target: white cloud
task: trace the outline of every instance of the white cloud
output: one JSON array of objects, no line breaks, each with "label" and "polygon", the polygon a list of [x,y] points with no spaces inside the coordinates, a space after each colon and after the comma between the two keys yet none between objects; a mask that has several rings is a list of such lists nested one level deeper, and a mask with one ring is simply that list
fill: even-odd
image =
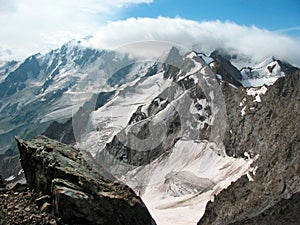
[{"label": "white cloud", "polygon": [[[238,49],[240,53],[248,55],[254,56],[258,61],[268,56],[273,55],[291,62],[300,66],[300,41],[276,32],[260,29],[254,26],[253,27],[241,26],[231,22],[209,21],[203,22],[199,22],[178,18],[167,18],[163,17],[153,18],[127,18],[129,19],[105,23],[105,21],[112,19],[116,19],[123,9],[133,4],[148,3],[154,2],[151,0],[76,0],[78,1],[66,0],[62,1],[56,0],[14,0],[6,1],[0,0],[0,46],[5,49],[10,49],[13,53],[23,57],[38,52],[45,52],[51,49],[56,48],[73,38],[78,39],[92,34],[94,37],[90,43],[91,46],[103,49],[114,49],[132,42],[151,41],[160,41],[172,44],[180,45],[187,49],[198,48],[212,49],[222,47],[233,49]],[[151,43],[147,51],[149,52],[151,48]],[[162,44],[157,44],[159,49]],[[141,43],[138,48],[142,49]]]},{"label": "white cloud", "polygon": [[167,42],[182,46],[187,49],[201,49],[210,50],[222,47],[250,56],[256,61],[260,61],[269,56],[274,56],[300,66],[300,41],[287,36],[266,30],[260,29],[254,26],[250,27],[245,26],[241,26],[231,22],[210,21],[204,22],[199,22],[177,18],[168,18],[160,17],[155,19],[151,18],[131,18],[120,21],[111,22],[101,28],[90,42],[90,46],[105,49],[115,49],[133,42],[150,41],[154,40]]},{"label": "white cloud", "polygon": [[147,3],[151,3],[152,0],[66,0],[10,0],[8,1],[0,0],[0,46],[11,49],[18,54],[23,52],[22,56],[57,47],[72,38],[76,38],[92,34],[97,28],[105,23],[109,19],[115,19],[122,9],[134,4]]}]

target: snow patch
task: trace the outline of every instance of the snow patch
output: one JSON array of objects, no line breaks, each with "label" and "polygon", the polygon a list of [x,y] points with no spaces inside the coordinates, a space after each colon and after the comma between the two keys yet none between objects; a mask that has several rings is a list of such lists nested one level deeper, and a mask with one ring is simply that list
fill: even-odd
[{"label": "snow patch", "polygon": [[260,96],[265,94],[267,90],[268,90],[266,86],[263,86],[259,88],[250,88],[246,90],[247,94],[247,95],[252,96],[256,97],[255,98],[253,102],[261,102],[261,98]]},{"label": "snow patch", "polygon": [[11,181],[15,179],[15,176],[13,175],[5,179],[5,181]]},{"label": "snow patch", "polygon": [[254,181],[253,177],[250,175],[249,171],[247,171],[246,175],[248,179],[250,182]]},{"label": "snow patch", "polygon": [[18,176],[22,174],[23,172],[24,174],[24,170],[22,169],[18,172]]},{"label": "snow patch", "polygon": [[268,85],[269,86],[274,84],[278,79],[278,77],[261,77],[263,78],[258,78],[242,80],[240,81],[244,87],[260,87],[264,85]]},{"label": "snow patch", "polygon": [[239,105],[241,107],[245,104],[246,100],[246,98],[243,98]]},{"label": "snow patch", "polygon": [[192,59],[198,55],[194,52],[190,52],[190,53],[186,55],[186,58]]},{"label": "snow patch", "polygon": [[246,106],[244,106],[241,111],[241,116],[244,116],[246,114],[245,109],[246,111]]},{"label": "snow patch", "polygon": [[222,80],[222,75],[218,74],[216,74],[216,77],[220,80]]},{"label": "snow patch", "polygon": [[215,61],[213,58],[209,57],[202,53],[199,53],[198,56],[203,59],[204,62],[208,65],[214,61]]}]

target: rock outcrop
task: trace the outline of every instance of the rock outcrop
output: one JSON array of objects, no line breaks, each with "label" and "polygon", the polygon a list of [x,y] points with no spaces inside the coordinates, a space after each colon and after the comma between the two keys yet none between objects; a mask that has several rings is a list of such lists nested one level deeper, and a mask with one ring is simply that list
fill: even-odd
[{"label": "rock outcrop", "polygon": [[215,51],[211,53],[210,57],[214,59],[215,60],[213,69],[215,73],[220,75],[222,76],[222,80],[231,84],[232,84],[237,87],[242,87],[243,85],[238,81],[242,80],[242,76],[240,72],[236,67],[231,64],[230,60],[226,59],[226,56],[224,56],[225,53],[221,50],[215,50]]},{"label": "rock outcrop", "polygon": [[17,138],[18,147],[20,152],[21,164],[25,172],[26,179],[29,186],[37,191],[50,196],[52,200],[52,208],[55,214],[60,217],[69,224],[83,224],[122,225],[126,224],[135,225],[155,224],[141,199],[127,186],[118,182],[108,173],[102,168],[93,163],[93,159],[88,153],[78,150],[72,147],[47,138],[42,135],[30,141],[25,141]]},{"label": "rock outcrop", "polygon": [[[267,223],[266,218],[271,218],[274,212],[278,217],[285,217],[280,211],[285,211],[289,200],[294,213],[290,213],[286,221],[294,221],[299,218],[298,213],[300,209],[299,197],[300,185],[300,151],[300,130],[299,126],[300,122],[300,71],[284,78],[280,78],[274,85],[270,87],[259,103],[252,100],[247,103],[243,99],[247,96],[246,91],[229,89],[225,91],[227,102],[227,108],[229,124],[228,131],[224,141],[227,150],[227,154],[241,157],[247,155],[259,157],[252,165],[254,173],[250,175],[253,181],[244,176],[224,190],[215,198],[214,202],[209,202],[206,208],[206,212],[198,224],[280,224],[294,224],[292,223]],[[243,116],[240,109],[241,101],[247,107]],[[276,213],[280,212],[280,216]]]}]

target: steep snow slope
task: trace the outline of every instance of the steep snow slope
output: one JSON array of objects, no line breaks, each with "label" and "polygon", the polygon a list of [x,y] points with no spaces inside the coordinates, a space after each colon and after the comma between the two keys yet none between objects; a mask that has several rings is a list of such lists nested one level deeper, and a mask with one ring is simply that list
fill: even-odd
[{"label": "steep snow slope", "polygon": [[[137,173],[133,175],[129,174],[127,176],[128,182],[125,182],[140,193],[142,198],[156,222],[160,225],[188,225],[196,224],[203,215],[206,205],[209,200],[213,200],[214,196],[229,185],[247,172],[253,160],[236,159],[229,157],[225,157],[218,155],[215,151],[217,147],[212,143],[205,141],[198,142],[194,141],[183,141],[179,140],[175,145],[170,156],[164,158],[162,157],[156,160],[143,168],[137,168]],[[139,186],[138,182],[141,182],[143,186]],[[150,181],[145,183],[145,179]]]},{"label": "steep snow slope", "polygon": [[[171,84],[171,80],[163,80],[163,73],[159,73],[144,80],[142,79],[135,83],[131,87],[130,85],[123,89],[119,91],[118,95],[105,105],[98,110],[94,112],[92,112],[91,117],[90,125],[92,130],[87,132],[86,136],[79,138],[83,140],[80,144],[80,148],[85,149],[91,149],[94,156],[97,149],[94,149],[93,146],[96,142],[99,148],[104,147],[106,143],[110,142],[114,136],[124,128],[125,128],[134,112],[136,111],[139,105],[146,105],[150,102],[156,97],[158,93],[166,89]],[[74,121],[74,126],[76,126],[76,121]]]}]

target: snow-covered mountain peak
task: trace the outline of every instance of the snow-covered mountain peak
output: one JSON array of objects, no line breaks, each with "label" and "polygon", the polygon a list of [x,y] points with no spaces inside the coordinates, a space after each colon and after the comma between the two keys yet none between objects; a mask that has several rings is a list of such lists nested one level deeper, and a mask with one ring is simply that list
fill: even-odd
[{"label": "snow-covered mountain peak", "polygon": [[[138,71],[143,70],[147,73],[147,63],[143,62],[138,62],[123,55],[121,56],[111,51],[101,51],[96,49],[86,48],[75,43],[67,43],[60,48],[53,50],[46,54],[39,54],[31,56],[24,60],[19,62],[9,62],[3,65],[0,69],[0,122],[1,126],[0,135],[1,140],[1,133],[4,141],[1,141],[0,152],[3,153],[10,147],[10,142],[13,142],[13,137],[17,131],[20,135],[28,129],[28,125],[38,123],[37,127],[45,129],[52,120],[63,121],[71,117],[84,103],[96,93],[97,94],[102,91],[113,91],[115,86],[117,87],[123,84],[132,82],[136,78],[140,76]],[[16,110],[23,113],[16,114]]]},{"label": "snow-covered mountain peak", "polygon": [[272,85],[278,78],[283,77],[290,74],[294,72],[298,69],[290,64],[277,59],[274,57],[267,57],[265,60],[258,64],[252,67],[244,67],[241,69],[241,73],[244,81],[242,82],[244,86],[253,86],[255,87],[265,85]]},{"label": "snow-covered mountain peak", "polygon": [[[216,51],[212,54],[193,52],[188,53],[179,47],[173,47],[168,43],[156,43],[155,50],[162,48],[164,55],[157,55],[155,60],[152,55],[148,57],[137,58],[118,50],[114,51],[101,50],[85,47],[84,41],[73,40],[46,54],[37,54],[19,62],[13,61],[5,63],[0,67],[0,112],[9,117],[8,112],[12,113],[15,109],[20,110],[24,107],[30,108],[33,103],[45,107],[45,114],[40,118],[43,122],[71,117],[73,107],[75,113],[83,103],[97,93],[114,91],[125,88],[136,83],[140,77],[149,77],[161,72],[164,79],[171,78],[172,82],[181,82],[182,87],[194,83],[206,82],[207,77],[194,75],[199,69],[201,74],[207,74],[206,70],[211,70],[210,79],[216,78],[220,82],[227,82],[235,87],[246,86],[260,86],[264,84],[270,84],[279,78],[297,69],[287,63],[270,58],[258,66],[245,66],[241,71],[234,65],[234,60],[242,60],[243,57],[228,54],[224,51]],[[145,43],[134,43],[124,48],[140,51]],[[141,52],[145,55],[150,50],[153,43],[147,42],[147,49]]]}]

